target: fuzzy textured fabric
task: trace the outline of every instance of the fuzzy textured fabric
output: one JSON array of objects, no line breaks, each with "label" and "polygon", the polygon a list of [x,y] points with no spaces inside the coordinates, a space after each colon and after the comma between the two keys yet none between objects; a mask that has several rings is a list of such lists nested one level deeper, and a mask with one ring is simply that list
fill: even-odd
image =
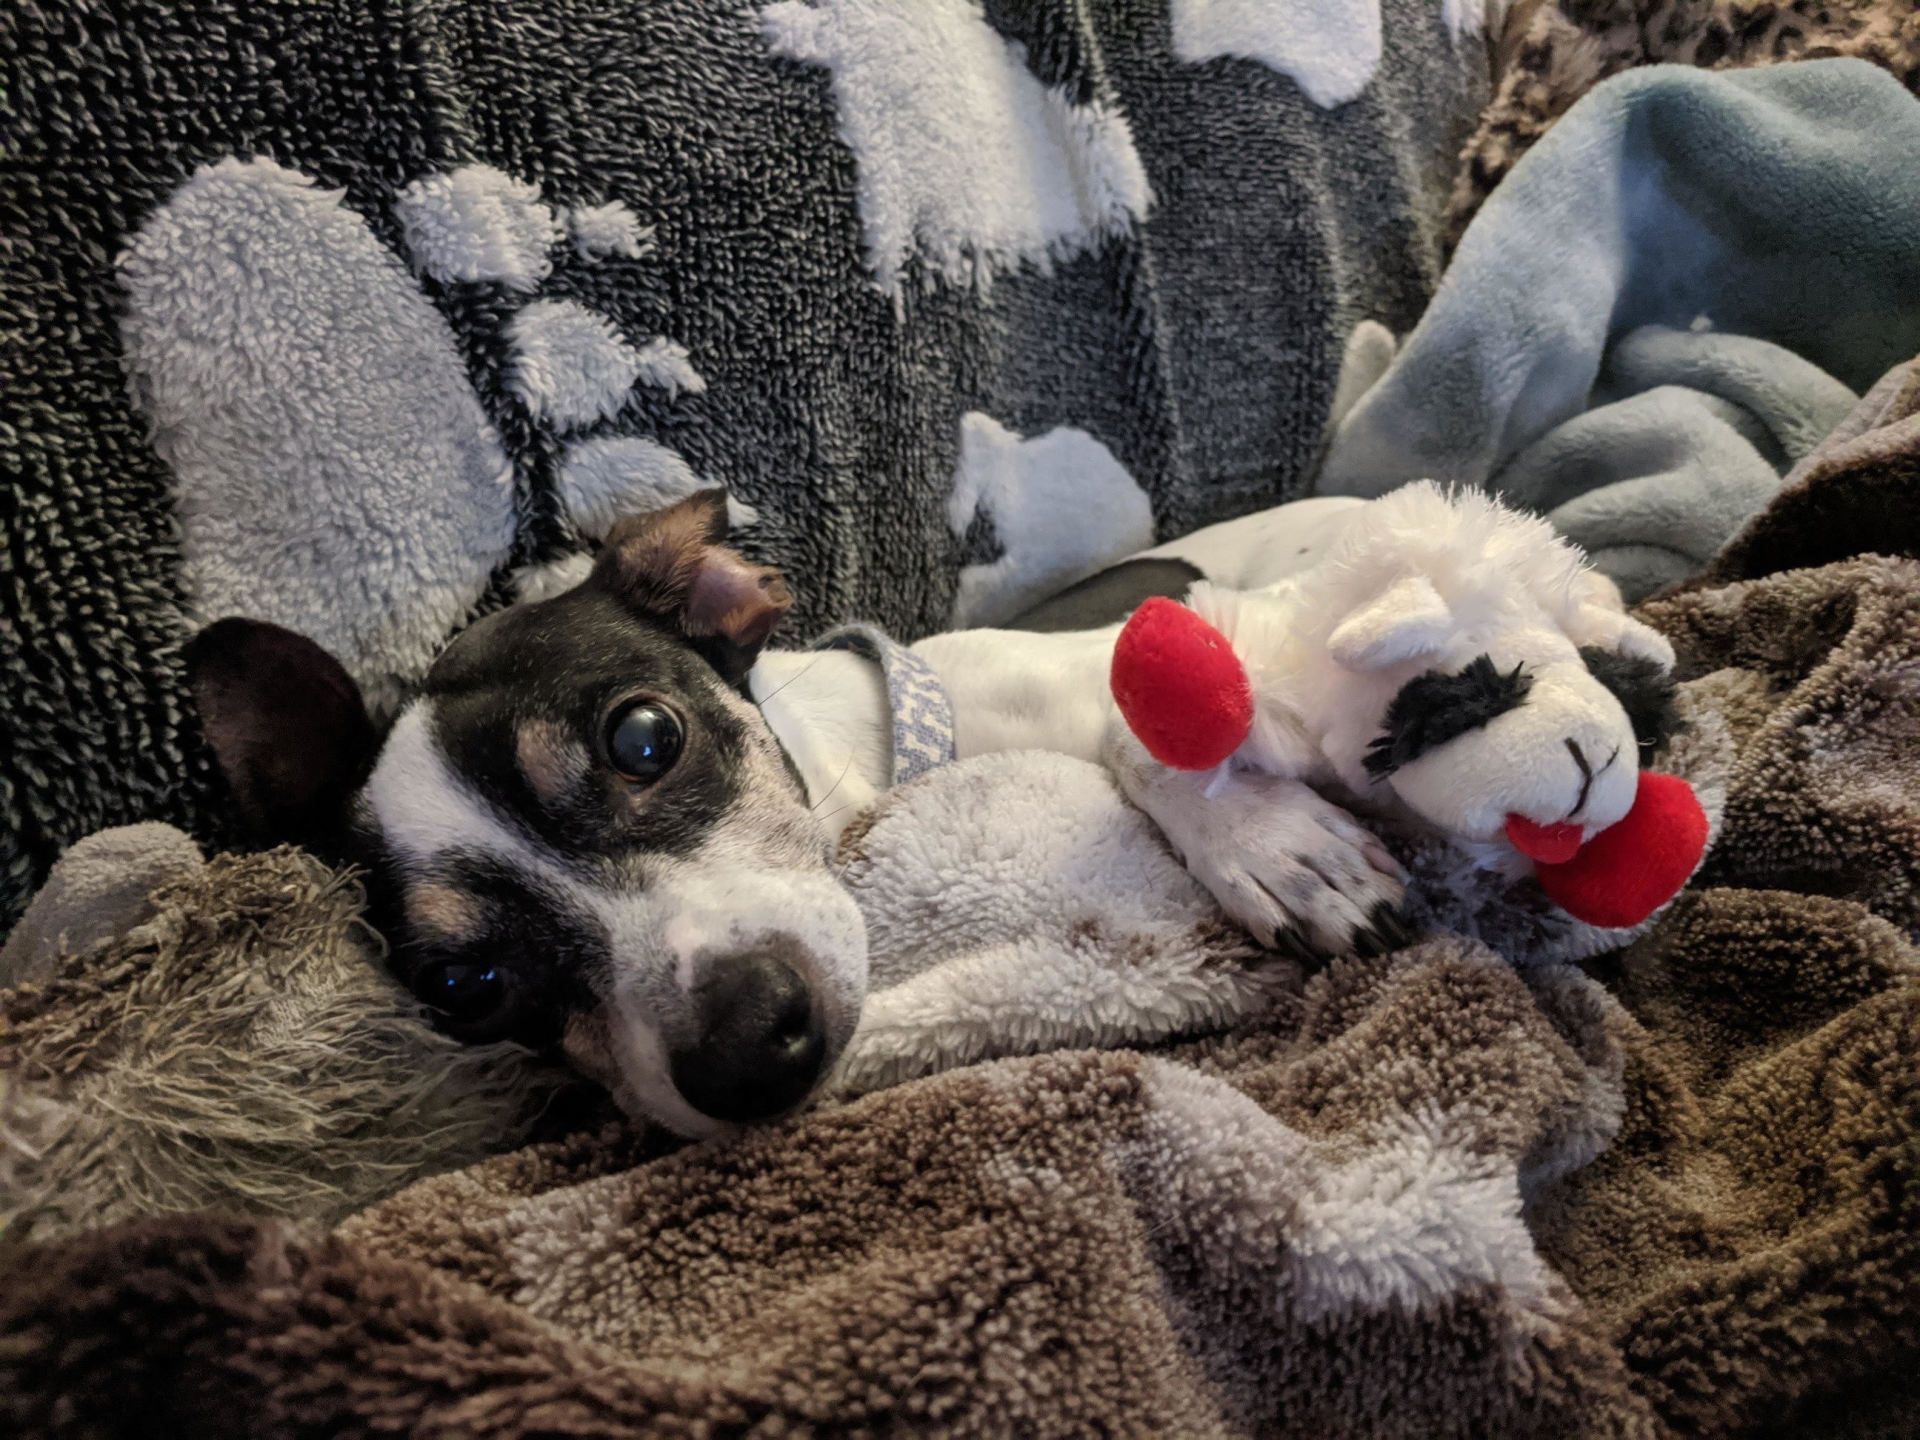
[{"label": "fuzzy textured fabric", "polygon": [[182,565],[180,581],[197,614],[253,616],[292,626],[347,662],[376,704],[396,701],[404,684],[424,673],[442,637],[470,612],[515,539],[513,468],[470,385],[454,333],[399,260],[336,192],[268,160],[226,160],[197,171],[130,239],[117,265],[126,304],[120,339],[135,403],[150,425],[154,449],[171,470]]},{"label": "fuzzy textured fabric", "polygon": [[867,923],[871,989],[855,1036],[837,1076],[838,1094],[853,1095],[980,1060],[1069,1048],[1135,1046],[1220,1029],[1262,1012],[1301,983],[1298,965],[1257,945],[1227,919],[1101,766],[1047,752],[1018,752],[956,761],[887,794],[842,840],[843,873]]},{"label": "fuzzy textured fabric", "polygon": [[1854,59],[1720,73],[1660,65],[1616,76],[1583,97],[1475,216],[1429,309],[1377,382],[1356,400],[1333,434],[1319,482],[1325,493],[1375,495],[1424,476],[1483,486],[1549,517],[1634,599],[1695,574],[1776,491],[1782,473],[1805,456],[1886,369],[1920,349],[1920,177],[1897,157],[1920,145],[1920,103],[1881,69]]},{"label": "fuzzy textured fabric", "polygon": [[[438,1034],[386,973],[380,948],[359,919],[359,889],[295,850],[201,862],[181,833],[150,825],[99,835],[75,848],[31,911],[56,938],[34,956],[38,981],[0,991],[0,1236],[11,1242],[80,1230],[133,1216],[210,1209],[323,1220],[344,1215],[416,1179],[524,1143],[544,1108],[577,1083],[510,1046],[466,1047]],[[116,860],[143,880],[170,873],[153,891],[83,883]],[[77,932],[115,930],[82,949]]]},{"label": "fuzzy textured fabric", "polygon": [[1920,507],[1913,502],[1920,489],[1920,362],[1908,362],[1889,371],[1839,427],[1788,476],[1778,500],[1738,534],[1696,583],[1710,584],[1762,576],[1801,564],[1833,562],[1861,552],[1920,558]]},{"label": "fuzzy textured fabric", "polygon": [[[1303,981],[1289,966],[1226,1031],[1141,1052],[1056,1053],[949,1070],[744,1136],[649,1159],[624,1128],[588,1131],[421,1182],[332,1230],[207,1216],[150,1219],[0,1252],[0,1427],[19,1434],[224,1436],[899,1433],[1405,1436],[1904,1436],[1920,1412],[1920,951],[1920,562],[1866,556],[1673,595],[1643,610],[1679,650],[1687,720],[1662,763],[1716,720],[1728,741],[1724,830],[1701,878],[1637,943],[1587,963],[1506,964],[1475,940],[1438,937],[1381,960],[1342,961]],[[1074,940],[1081,914],[1055,895],[1053,936],[994,925],[999,898],[1046,891],[1005,837],[975,905],[949,878],[894,891],[905,925],[875,946],[890,989],[940,970],[977,976],[976,1019],[990,1025],[1009,978]],[[983,758],[904,787],[849,852],[857,886],[893,883],[859,868],[905,850],[911,814],[967,825],[966,790],[990,771]],[[1073,811],[1099,777],[1046,772],[1047,757],[1001,757],[1036,808]],[[1182,951],[1232,968],[1248,958],[1178,924],[1187,882],[1143,974]],[[1091,856],[1125,838],[1062,825],[1053,844]],[[959,963],[916,971],[911,942]],[[931,1066],[971,1053],[957,1026]],[[1133,951],[1081,935],[1124,970]]]},{"label": "fuzzy textured fabric", "polygon": [[1507,11],[1497,44],[1496,91],[1462,157],[1450,205],[1447,248],[1451,251],[1473,216],[1522,155],[1583,95],[1610,75],[1644,64],[1665,63],[1719,69],[1752,67],[1805,59],[1854,57],[1883,66],[1909,89],[1920,93],[1920,12],[1906,0],[1519,0]]},{"label": "fuzzy textured fabric", "polygon": [[0,925],[10,923],[66,844],[106,826],[159,818],[216,839],[222,813],[184,695],[177,648],[191,623],[235,608],[315,634],[388,704],[474,611],[563,582],[614,517],[725,484],[748,547],[796,580],[795,641],[861,619],[908,639],[959,622],[994,622],[1145,542],[1299,496],[1305,489],[1335,383],[1339,339],[1362,312],[1404,331],[1432,293],[1445,189],[1490,82],[1475,8],[1416,0],[1327,0],[1299,7],[979,0],[445,0],[403,5],[46,0],[10,8],[0,56],[0,232],[0,513],[11,577],[0,608]]},{"label": "fuzzy textured fabric", "polygon": [[0,949],[0,988],[42,981],[54,974],[64,956],[83,956],[152,918],[155,906],[153,894],[172,881],[199,873],[205,860],[190,838],[171,826],[151,822],[99,832],[80,841],[64,855]]}]

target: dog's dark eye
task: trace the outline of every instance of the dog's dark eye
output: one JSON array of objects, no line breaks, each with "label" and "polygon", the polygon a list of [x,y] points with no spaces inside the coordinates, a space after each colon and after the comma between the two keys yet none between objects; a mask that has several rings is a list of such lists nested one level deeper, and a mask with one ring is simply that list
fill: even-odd
[{"label": "dog's dark eye", "polygon": [[683,749],[684,736],[679,720],[670,710],[650,702],[637,702],[616,711],[609,721],[607,736],[608,756],[615,771],[628,780],[640,783],[654,782],[670,770]]},{"label": "dog's dark eye", "polygon": [[467,1026],[482,1024],[501,1011],[509,999],[507,982],[499,968],[491,964],[468,962],[447,962],[428,966],[416,977],[415,992],[425,1003],[442,1012],[458,1025]]}]

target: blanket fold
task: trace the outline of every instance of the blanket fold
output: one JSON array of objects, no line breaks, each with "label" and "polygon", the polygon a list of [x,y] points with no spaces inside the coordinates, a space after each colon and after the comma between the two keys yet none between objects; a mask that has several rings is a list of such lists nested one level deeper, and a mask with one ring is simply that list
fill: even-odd
[{"label": "blanket fold", "polygon": [[1787,478],[1778,499],[1737,534],[1696,583],[1709,584],[1768,575],[1794,566],[1829,563],[1862,553],[1920,557],[1920,433],[1920,367],[1910,360],[1889,372],[1867,394],[1852,413]]}]

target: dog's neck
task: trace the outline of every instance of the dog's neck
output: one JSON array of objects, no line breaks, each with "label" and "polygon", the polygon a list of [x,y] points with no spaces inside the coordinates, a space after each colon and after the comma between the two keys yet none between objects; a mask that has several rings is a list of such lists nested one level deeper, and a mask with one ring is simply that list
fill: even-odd
[{"label": "dog's neck", "polygon": [[776,736],[800,772],[811,803],[835,841],[848,824],[870,807],[891,784],[892,713],[880,667],[856,653],[842,650],[796,651],[764,651],[748,677],[749,691]]}]

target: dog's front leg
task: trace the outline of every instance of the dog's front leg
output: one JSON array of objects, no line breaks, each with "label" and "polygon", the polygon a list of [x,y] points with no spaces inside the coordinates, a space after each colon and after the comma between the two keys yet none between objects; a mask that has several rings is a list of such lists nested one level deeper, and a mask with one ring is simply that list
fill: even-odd
[{"label": "dog's front leg", "polygon": [[1306,960],[1325,955],[1384,953],[1411,938],[1399,914],[1405,891],[1405,872],[1384,846],[1354,818],[1298,780],[1241,770],[1219,778],[1174,770],[1153,759],[1117,718],[1108,732],[1105,759],[1129,799],[1154,820],[1173,849],[1229,915],[1262,942]]}]

